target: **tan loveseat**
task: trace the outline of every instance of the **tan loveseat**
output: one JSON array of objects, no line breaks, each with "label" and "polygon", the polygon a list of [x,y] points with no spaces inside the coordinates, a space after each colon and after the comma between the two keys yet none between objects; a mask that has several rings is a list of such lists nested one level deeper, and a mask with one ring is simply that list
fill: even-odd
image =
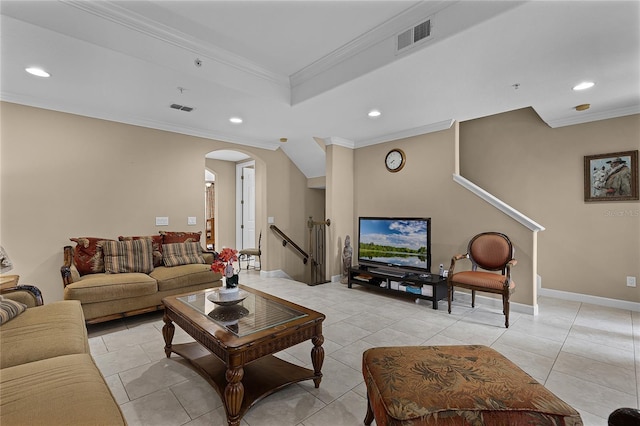
[{"label": "tan loveseat", "polygon": [[[90,354],[86,328],[80,301],[59,301],[44,305],[37,289],[29,286],[19,286],[2,290],[2,323],[0,330],[0,420],[1,426],[47,425],[127,425],[124,417],[108,386]],[[20,301],[26,305],[15,304],[10,301]]]},{"label": "tan loveseat", "polygon": [[[221,286],[221,274],[211,271],[210,265],[214,260],[215,253],[203,251],[199,243],[200,233],[174,232],[163,232],[158,235],[129,237],[120,237],[116,240],[88,237],[72,238],[76,246],[64,246],[64,263],[61,269],[65,300],[77,300],[81,302],[86,322],[91,324],[162,309],[162,299],[167,296]],[[135,251],[137,257],[132,261],[131,251]]]}]

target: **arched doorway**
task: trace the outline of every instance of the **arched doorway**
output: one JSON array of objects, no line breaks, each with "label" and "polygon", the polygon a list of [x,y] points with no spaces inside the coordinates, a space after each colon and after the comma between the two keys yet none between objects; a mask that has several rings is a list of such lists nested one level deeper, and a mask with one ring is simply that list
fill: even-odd
[{"label": "arched doorway", "polygon": [[244,248],[256,247],[258,231],[262,231],[263,222],[262,218],[266,209],[264,193],[264,182],[266,175],[263,161],[250,153],[234,150],[217,150],[206,154],[205,165],[205,176],[214,175],[214,180],[205,181],[207,188],[206,218],[213,222],[212,233],[215,237],[214,248],[218,251],[225,247],[230,247],[240,250]]}]

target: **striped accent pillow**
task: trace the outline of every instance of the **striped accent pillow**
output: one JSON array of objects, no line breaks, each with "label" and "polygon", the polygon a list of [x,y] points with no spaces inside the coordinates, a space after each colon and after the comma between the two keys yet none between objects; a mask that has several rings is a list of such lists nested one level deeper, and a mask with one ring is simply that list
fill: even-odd
[{"label": "striped accent pillow", "polygon": [[4,324],[8,322],[26,310],[27,306],[24,304],[19,302],[4,298],[0,295],[0,324]]},{"label": "striped accent pillow", "polygon": [[163,261],[165,266],[170,267],[188,264],[205,264],[206,262],[202,255],[202,250],[200,244],[196,242],[187,242],[181,243],[163,244]]},{"label": "striped accent pillow", "polygon": [[132,272],[149,273],[154,269],[153,262],[153,251],[151,239],[137,239],[139,240],[115,241],[105,241],[102,248],[104,255],[105,273],[125,273]]}]

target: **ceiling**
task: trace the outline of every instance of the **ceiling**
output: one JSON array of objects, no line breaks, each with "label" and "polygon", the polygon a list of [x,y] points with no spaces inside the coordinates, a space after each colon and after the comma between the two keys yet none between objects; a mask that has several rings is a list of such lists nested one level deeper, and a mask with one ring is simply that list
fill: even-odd
[{"label": "ceiling", "polygon": [[[530,106],[551,128],[640,113],[640,2],[636,1],[236,1],[52,1],[1,1],[0,100],[231,142],[238,145],[283,150],[308,178],[325,176],[325,144],[336,144],[355,148],[448,128],[454,120],[463,121]],[[430,19],[431,36],[398,53],[395,49],[399,33]],[[33,77],[23,70],[35,64],[52,73],[50,78]],[[587,79],[596,83],[592,89],[576,92],[571,87]],[[173,104],[192,107],[191,113],[169,107]],[[366,115],[373,108],[382,114],[373,120]],[[575,105],[592,104],[587,111],[575,111]],[[228,122],[231,116],[242,117],[242,125]]]}]

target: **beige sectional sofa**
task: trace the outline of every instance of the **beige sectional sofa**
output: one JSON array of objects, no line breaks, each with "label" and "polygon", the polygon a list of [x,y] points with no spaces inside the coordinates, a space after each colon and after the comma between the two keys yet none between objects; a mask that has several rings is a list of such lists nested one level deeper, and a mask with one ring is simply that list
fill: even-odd
[{"label": "beige sectional sofa", "polygon": [[[0,422],[3,426],[28,425],[125,425],[126,421],[108,386],[90,354],[86,328],[80,301],[60,301],[42,305],[42,298],[29,286],[19,286],[2,290],[2,324],[0,328]],[[19,300],[27,305],[10,303]],[[16,307],[9,316],[4,314]]]},{"label": "beige sectional sofa", "polygon": [[159,235],[128,237],[119,237],[117,240],[91,237],[72,238],[76,246],[64,246],[64,262],[61,271],[64,288],[64,300],[80,300],[86,322],[91,324],[162,309],[162,299],[166,296],[222,286],[221,274],[211,271],[210,265],[214,259],[215,253],[202,251],[199,241],[200,233],[174,232],[163,232]]}]

